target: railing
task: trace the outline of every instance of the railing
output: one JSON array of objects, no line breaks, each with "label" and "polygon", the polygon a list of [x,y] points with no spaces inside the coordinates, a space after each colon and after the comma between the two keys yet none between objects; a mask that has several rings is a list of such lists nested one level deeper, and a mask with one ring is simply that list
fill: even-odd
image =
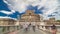
[{"label": "railing", "polygon": [[[51,29],[51,27],[50,26],[46,26],[49,28],[44,27],[47,29],[46,30],[40,29],[43,31],[48,34],[52,34]],[[57,31],[57,33],[60,33],[60,25],[56,25]]]},{"label": "railing", "polygon": [[21,28],[18,26],[12,25],[2,26],[1,24],[0,29],[0,34],[5,34],[9,32],[16,31],[14,30],[19,30]]}]

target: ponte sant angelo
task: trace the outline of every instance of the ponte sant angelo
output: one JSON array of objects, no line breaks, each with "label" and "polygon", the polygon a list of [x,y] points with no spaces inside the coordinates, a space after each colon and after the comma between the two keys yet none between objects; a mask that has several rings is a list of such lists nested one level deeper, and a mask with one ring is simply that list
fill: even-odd
[{"label": "ponte sant angelo", "polygon": [[[0,18],[0,30],[1,34],[15,34],[13,33],[18,34],[24,34],[23,28],[24,29],[23,27],[21,30],[21,25],[27,24],[28,25],[29,24],[37,26],[36,27],[36,32],[33,32],[32,28],[30,26],[30,31],[28,31],[28,34],[32,33],[31,34],[37,33],[36,34],[42,33],[40,34],[46,34],[50,33],[51,28],[49,27],[53,25],[53,24],[57,26],[58,30],[57,28],[58,32],[57,34],[59,34],[59,32],[60,32],[58,27],[60,26],[60,21],[57,21],[54,17],[47,19],[49,20],[44,20],[42,15],[36,14],[35,15],[34,10],[26,10],[26,12],[20,16],[19,15],[17,20],[16,20],[8,18]],[[41,30],[38,30],[37,25],[39,25],[39,29]],[[26,32],[25,34],[27,34]]]}]

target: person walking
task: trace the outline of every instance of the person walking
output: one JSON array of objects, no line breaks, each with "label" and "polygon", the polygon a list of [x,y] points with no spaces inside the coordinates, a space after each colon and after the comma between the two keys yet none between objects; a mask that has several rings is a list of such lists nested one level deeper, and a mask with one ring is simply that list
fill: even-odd
[{"label": "person walking", "polygon": [[51,26],[51,32],[52,34],[56,34],[57,30],[56,26],[53,24],[53,26]]},{"label": "person walking", "polygon": [[29,23],[28,27],[32,26],[31,25],[31,23]]},{"label": "person walking", "polygon": [[32,28],[35,33],[35,31],[36,25],[34,21],[32,24]]},{"label": "person walking", "polygon": [[28,30],[28,24],[25,23],[23,26],[25,32],[29,31]]},{"label": "person walking", "polygon": [[29,31],[31,27],[31,23],[29,23],[28,25],[28,29]]}]

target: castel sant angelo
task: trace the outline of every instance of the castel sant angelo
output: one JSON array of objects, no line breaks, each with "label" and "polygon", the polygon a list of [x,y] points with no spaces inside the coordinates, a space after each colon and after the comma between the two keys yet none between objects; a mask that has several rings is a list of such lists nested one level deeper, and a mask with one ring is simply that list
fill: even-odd
[{"label": "castel sant angelo", "polygon": [[26,12],[25,13],[20,16],[22,17],[18,17],[18,19],[17,20],[6,18],[0,18],[0,25],[16,25],[18,22],[18,26],[19,24],[28,23],[26,22],[31,23],[35,22],[35,24],[39,24],[40,26],[43,22],[45,26],[46,25],[52,25],[53,24],[60,25],[60,22],[56,21],[55,18],[49,18],[49,20],[43,20],[43,16],[38,14],[36,14],[35,15],[34,10],[26,10]]}]

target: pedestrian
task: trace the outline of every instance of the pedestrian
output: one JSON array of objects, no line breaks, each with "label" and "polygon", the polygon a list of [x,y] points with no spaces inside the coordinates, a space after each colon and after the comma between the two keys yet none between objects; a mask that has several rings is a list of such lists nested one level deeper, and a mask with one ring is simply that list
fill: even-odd
[{"label": "pedestrian", "polygon": [[31,25],[31,23],[29,23],[28,27],[32,26]]},{"label": "pedestrian", "polygon": [[35,33],[35,31],[36,25],[34,21],[32,24],[32,28]]},{"label": "pedestrian", "polygon": [[25,31],[28,31],[28,24],[24,24],[23,26]]},{"label": "pedestrian", "polygon": [[33,31],[35,32],[35,26],[31,26],[33,27]]},{"label": "pedestrian", "polygon": [[28,29],[29,31],[31,27],[31,23],[29,23],[28,25]]},{"label": "pedestrian", "polygon": [[53,24],[53,26],[51,26],[51,32],[52,34],[56,34],[57,30],[56,26]]}]

